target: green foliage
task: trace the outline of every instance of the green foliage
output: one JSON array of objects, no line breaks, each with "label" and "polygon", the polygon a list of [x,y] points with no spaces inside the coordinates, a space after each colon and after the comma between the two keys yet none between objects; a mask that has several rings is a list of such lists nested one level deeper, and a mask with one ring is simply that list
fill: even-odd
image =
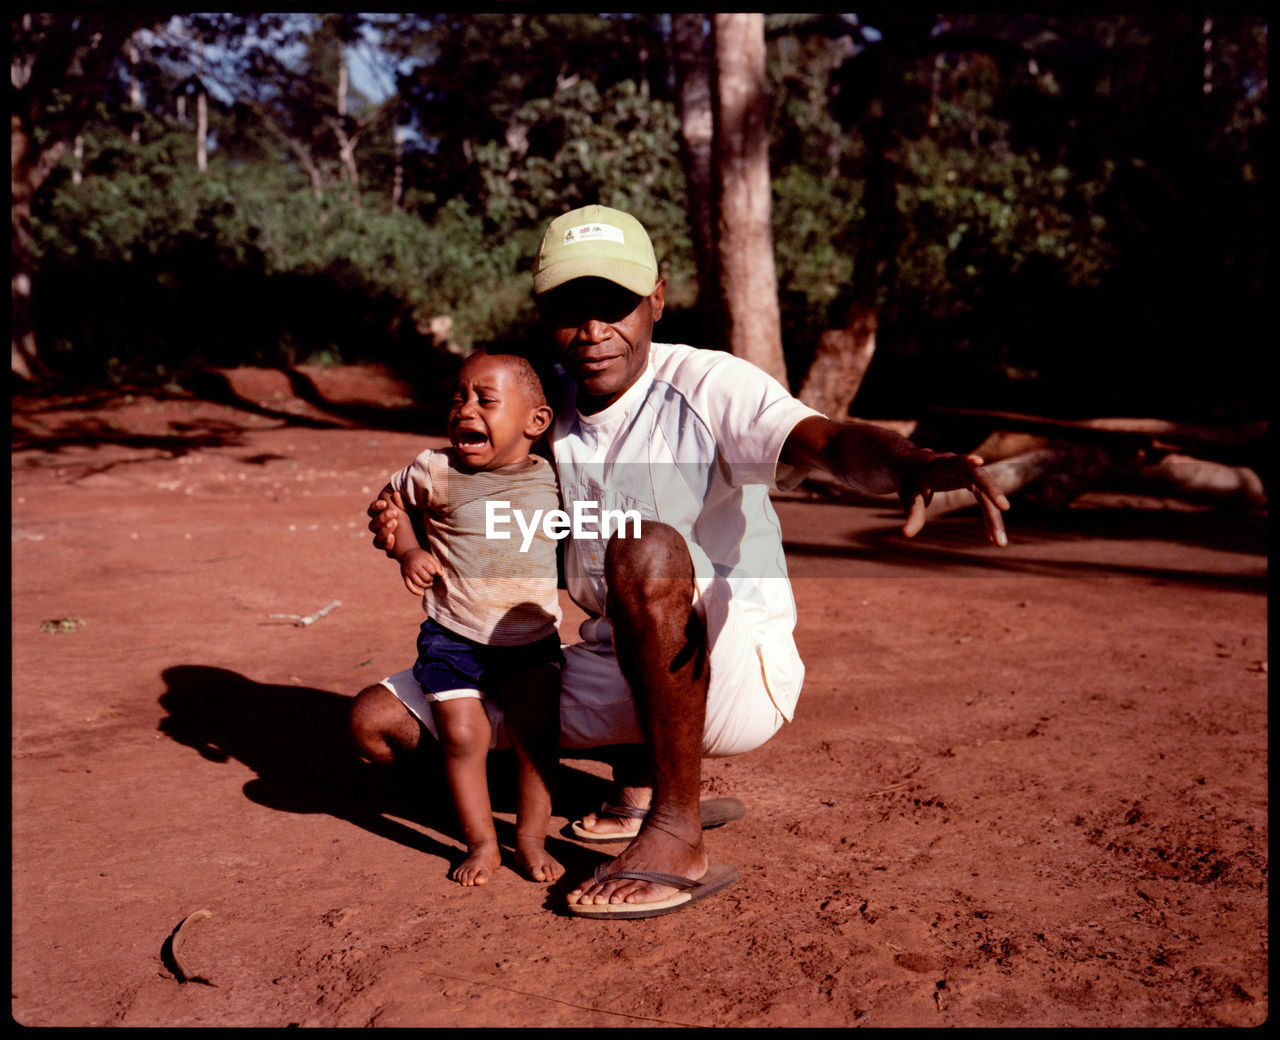
[{"label": "green foliage", "polygon": [[[880,306],[879,350],[858,404],[863,413],[916,411],[928,402],[1069,410],[1256,411],[1263,395],[1254,351],[1267,291],[1267,29],[1256,17],[1215,15],[1211,79],[1205,81],[1201,17],[976,15],[935,20],[927,15],[883,16],[883,42],[851,39],[850,20],[798,17],[769,42],[774,239],[788,369],[798,384],[820,331],[841,324],[853,298]],[[668,279],[670,336],[697,292],[670,70],[661,17],[518,13],[465,15],[217,16],[190,20],[208,42],[221,41],[223,88],[238,90],[233,104],[211,104],[212,148],[208,173],[195,170],[192,125],[174,118],[168,98],[194,89],[193,65],[142,64],[148,101],[137,111],[120,81],[110,84],[84,137],[83,159],[68,157],[34,202],[37,330],[49,362],[82,378],[169,377],[198,365],[420,359],[430,355],[427,321],[448,314],[461,348],[533,334],[527,270],[545,220],[571,207],[596,201],[634,211],[649,225]],[[331,121],[337,53],[377,19],[388,61],[402,60],[395,106],[354,101],[343,132],[357,141],[360,205],[356,206]],[[274,53],[242,48],[249,27],[301,48],[297,69]],[[1186,359],[1215,343],[1214,365],[1191,380]],[[394,118],[412,129],[402,167],[392,132]],[[391,184],[401,169],[404,188],[393,208]]]},{"label": "green foliage", "polygon": [[568,209],[599,203],[642,215],[671,281],[697,284],[688,237],[684,178],[678,155],[676,116],[670,103],[645,98],[634,81],[626,80],[600,93],[592,82],[582,80],[548,98],[533,99],[513,113],[509,135],[519,146],[491,141],[477,150],[477,165],[482,176],[485,217],[492,227],[524,228],[527,233],[510,241],[517,251],[506,259],[514,266],[527,264],[546,221]]},{"label": "green foliage", "polygon": [[358,210],[339,197],[314,198],[299,176],[276,164],[231,165],[215,161],[206,176],[174,159],[184,140],[175,129],[140,147],[107,127],[86,139],[86,175],[79,185],[64,175],[36,214],[39,323],[58,355],[73,356],[77,378],[162,376],[199,366],[402,359],[402,351],[429,351],[426,323],[436,313],[453,316],[456,341],[465,348],[473,337],[510,324],[521,307],[506,289],[512,270],[484,248],[483,220],[455,198],[437,210],[430,222],[399,211]]},{"label": "green foliage", "polygon": [[[858,401],[865,414],[919,409],[918,400],[1078,413],[1135,409],[1174,414],[1256,415],[1264,407],[1253,340],[1263,324],[1261,272],[1267,268],[1260,130],[1265,126],[1265,27],[1248,18],[1214,18],[1212,88],[1204,89],[1204,19],[1184,16],[1160,26],[1140,17],[969,16],[940,22],[958,46],[933,48],[928,25],[886,18],[884,44],[853,53],[833,38],[778,39],[772,66],[775,227],[789,364],[793,378],[806,367],[805,345],[823,325],[841,323],[843,306],[857,292],[880,305],[879,352]],[[882,146],[896,195],[878,217],[867,191],[877,133],[886,132]],[[873,270],[863,232],[879,227],[888,247]],[[1224,344],[1207,366],[1201,359],[1209,341]]]}]

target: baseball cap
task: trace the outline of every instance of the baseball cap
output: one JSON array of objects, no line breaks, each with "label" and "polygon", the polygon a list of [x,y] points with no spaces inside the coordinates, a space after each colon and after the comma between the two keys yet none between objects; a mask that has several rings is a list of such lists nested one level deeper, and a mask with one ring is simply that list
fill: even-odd
[{"label": "baseball cap", "polygon": [[600,205],[590,205],[566,213],[550,222],[538,247],[533,268],[533,292],[540,295],[578,277],[597,277],[606,279],[642,296],[647,296],[653,291],[657,281],[658,271],[654,249],[647,233],[637,219],[624,212]]}]

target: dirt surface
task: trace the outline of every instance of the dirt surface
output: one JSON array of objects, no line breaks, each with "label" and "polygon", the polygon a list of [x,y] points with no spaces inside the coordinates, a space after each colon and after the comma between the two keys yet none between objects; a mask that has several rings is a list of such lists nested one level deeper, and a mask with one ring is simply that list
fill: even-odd
[{"label": "dirt surface", "polygon": [[[421,448],[406,388],[376,370],[213,373],[202,394],[14,401],[12,473],[12,1017],[25,1026],[1252,1026],[1268,1015],[1267,659],[1265,520],[1134,498],[1090,496],[1052,522],[1009,517],[1011,546],[987,547],[974,516],[940,518],[906,543],[889,508],[779,500],[799,610],[798,641],[809,671],[795,721],[756,753],[704,762],[705,790],[743,798],[750,813],[708,836],[713,859],[739,867],[738,884],[690,910],[650,921],[591,922],[560,913],[564,892],[608,852],[555,835],[551,844],[569,875],[548,890],[504,868],[488,887],[463,889],[445,877],[463,845],[428,776],[396,779],[357,768],[344,742],[344,714],[359,688],[410,663],[419,610],[391,563],[370,548],[363,509],[384,478]],[[588,758],[564,760],[554,829],[607,796],[606,767]],[[500,838],[513,837],[508,762],[493,764]],[[182,966],[207,981],[178,981],[168,942],[179,922],[200,909],[179,943]],[[271,615],[309,615],[336,600],[342,604],[307,627]]]}]

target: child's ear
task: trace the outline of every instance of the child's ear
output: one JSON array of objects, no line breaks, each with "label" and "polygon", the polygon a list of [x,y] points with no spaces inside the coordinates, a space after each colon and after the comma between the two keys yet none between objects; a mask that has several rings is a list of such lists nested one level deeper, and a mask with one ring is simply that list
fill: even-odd
[{"label": "child's ear", "polygon": [[546,405],[536,407],[531,415],[524,432],[531,440],[535,440],[545,432],[551,423],[554,414],[552,409]]}]

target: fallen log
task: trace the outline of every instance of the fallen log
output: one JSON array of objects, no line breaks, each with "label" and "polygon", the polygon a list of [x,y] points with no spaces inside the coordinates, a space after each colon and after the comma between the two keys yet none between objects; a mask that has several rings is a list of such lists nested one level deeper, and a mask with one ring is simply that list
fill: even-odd
[{"label": "fallen log", "polygon": [[[1252,469],[1174,454],[1166,455],[1152,462],[1130,452],[1115,452],[1096,447],[1071,446],[1067,447],[1044,447],[987,464],[985,468],[1009,498],[1017,494],[1037,507],[1053,511],[1064,509],[1084,493],[1095,490],[1122,490],[1159,497],[1166,497],[1224,509],[1266,509],[1267,497],[1262,481]],[[976,497],[965,489],[936,494],[928,507],[927,516],[934,517],[977,505]]]},{"label": "fallen log", "polygon": [[1117,449],[1142,449],[1153,453],[1170,452],[1233,465],[1257,465],[1266,446],[1268,423],[1264,421],[1214,425],[1145,418],[1096,418],[1076,420],[1055,419],[1010,412],[946,407],[930,408],[921,426],[933,425],[936,429],[949,427],[947,439],[956,435],[957,426],[981,430],[983,437],[993,431],[1012,431]]},{"label": "fallen log", "polygon": [[[1081,494],[1096,490],[1122,491],[1181,500],[1226,509],[1265,509],[1268,501],[1264,484],[1254,469],[1173,450],[1172,439],[1212,441],[1219,447],[1255,448],[1265,439],[1266,422],[1231,428],[1192,427],[1160,420],[1110,419],[1063,421],[1004,413],[941,409],[940,413],[991,422],[994,417],[1035,429],[990,431],[974,451],[986,460],[985,467],[1006,495],[1051,512],[1069,507]],[[889,503],[892,499],[855,492],[826,474],[812,474],[804,484],[810,491],[861,504]],[[976,498],[967,489],[936,493],[926,512],[932,517],[976,506]],[[922,442],[938,431],[928,417],[920,423],[903,420],[862,420]]]},{"label": "fallen log", "polygon": [[1150,465],[1140,468],[1135,475],[1135,489],[1148,494],[1171,497],[1223,508],[1259,509],[1267,507],[1267,496],[1262,480],[1251,468],[1232,466],[1178,454],[1171,454]]},{"label": "fallen log", "polygon": [[[984,467],[1007,497],[1033,490],[1036,505],[1050,510],[1063,509],[1082,494],[1136,467],[1135,457],[1127,453],[1115,453],[1089,446],[1061,446],[1039,448],[988,464]],[[934,517],[977,505],[977,498],[966,489],[936,493],[926,510],[927,517]]]}]

